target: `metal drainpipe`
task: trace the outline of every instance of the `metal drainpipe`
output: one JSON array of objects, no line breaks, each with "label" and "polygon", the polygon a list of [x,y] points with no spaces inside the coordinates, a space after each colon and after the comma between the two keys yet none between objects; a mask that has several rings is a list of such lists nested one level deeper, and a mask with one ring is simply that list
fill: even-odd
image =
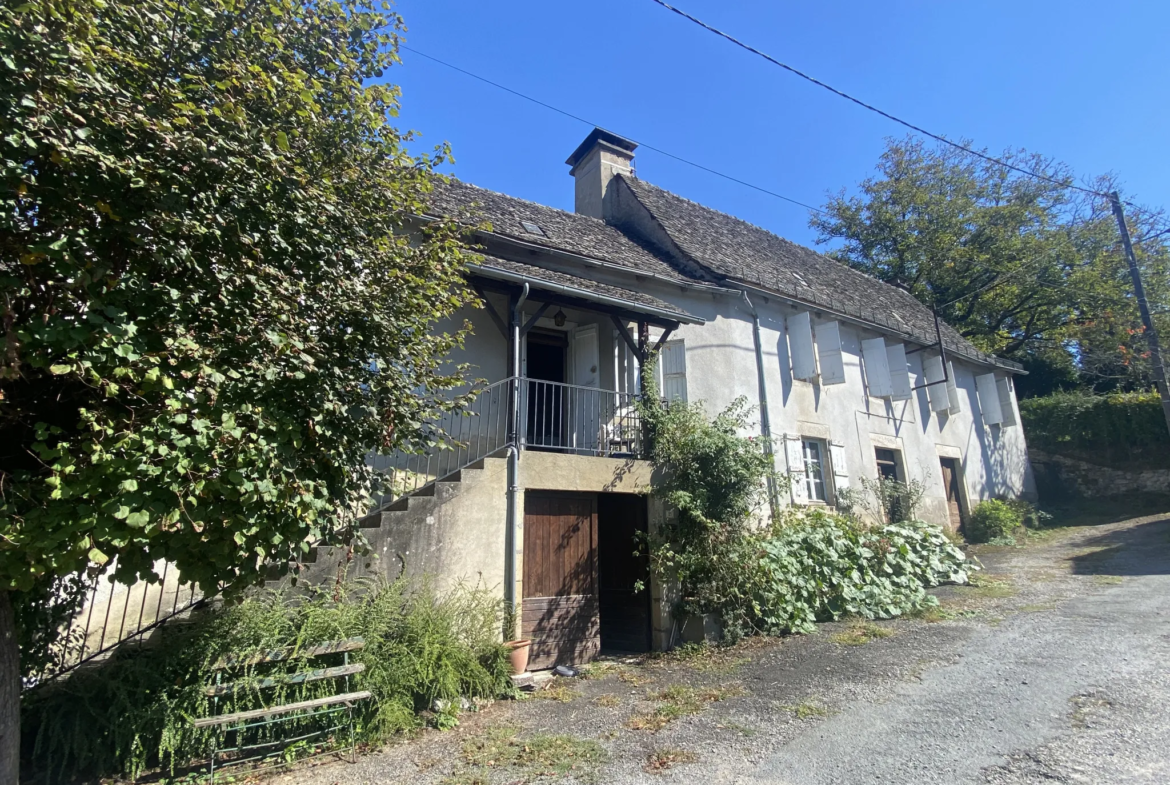
[{"label": "metal drainpipe", "polygon": [[[529,284],[525,283],[521,294],[512,310],[511,321],[512,366],[511,371],[512,382],[510,391],[511,429],[507,451],[508,473],[505,569],[505,601],[514,616],[516,608],[516,544],[519,525],[518,516],[520,426],[520,349],[521,309],[529,294]],[[509,634],[516,634],[514,629]]]},{"label": "metal drainpipe", "polygon": [[768,494],[770,511],[773,518],[777,515],[777,507],[778,503],[774,476],[775,464],[769,415],[759,318],[757,310],[749,298],[747,292],[741,290],[742,297],[752,317],[753,334],[757,372],[758,395],[760,411],[760,427],[765,451],[772,461],[772,466],[767,478]]}]

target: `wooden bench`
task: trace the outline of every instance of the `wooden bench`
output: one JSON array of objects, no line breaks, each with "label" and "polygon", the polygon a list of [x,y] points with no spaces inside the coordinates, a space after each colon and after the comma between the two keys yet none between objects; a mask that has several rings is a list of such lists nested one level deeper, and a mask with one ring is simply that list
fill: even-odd
[{"label": "wooden bench", "polygon": [[[221,753],[235,752],[236,756],[227,765],[235,765],[262,760],[275,754],[280,750],[249,756],[245,754],[265,748],[274,748],[291,742],[304,741],[349,726],[351,758],[356,761],[356,741],[354,732],[353,709],[355,703],[373,696],[368,690],[350,691],[350,677],[365,671],[364,663],[349,663],[350,653],[364,648],[365,642],[359,637],[298,649],[282,648],[243,657],[225,656],[212,665],[216,682],[207,686],[203,692],[211,698],[212,712],[210,716],[194,719],[191,724],[196,728],[223,728],[222,733],[214,734],[209,776],[214,783],[217,759]],[[334,679],[344,679],[344,691],[318,698],[223,714],[216,713],[221,700],[243,690],[256,691]],[[333,714],[346,713],[346,723],[288,739],[273,739],[247,745],[247,731],[254,728]],[[301,671],[247,677],[236,681],[224,681],[229,674],[240,669],[282,662],[320,658],[341,654],[343,664]],[[220,736],[235,731],[237,745],[219,749]]]}]

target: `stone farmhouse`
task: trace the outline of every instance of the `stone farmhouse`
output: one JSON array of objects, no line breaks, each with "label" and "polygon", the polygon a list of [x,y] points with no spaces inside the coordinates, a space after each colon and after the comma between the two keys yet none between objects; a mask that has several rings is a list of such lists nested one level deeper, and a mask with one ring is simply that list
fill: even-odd
[{"label": "stone farmhouse", "polygon": [[[635,537],[670,513],[645,492],[655,483],[635,405],[644,359],[657,352],[656,378],[663,398],[699,401],[712,415],[743,395],[757,409],[758,435],[772,448],[777,471],[791,480],[772,489],[772,505],[834,506],[842,495],[862,491],[861,479],[892,478],[925,486],[919,517],[955,528],[979,500],[1033,495],[1034,487],[1012,382],[1020,367],[977,350],[911,295],[755,226],[639,180],[633,170],[635,143],[596,128],[567,159],[576,190],[573,214],[459,182],[437,185],[431,212],[474,224],[484,260],[467,273],[485,307],[458,314],[475,325],[463,351],[451,361],[471,363],[470,379],[485,380],[467,415],[436,424],[451,433],[451,448],[424,455],[378,456],[375,464],[394,478],[394,497],[363,522],[373,552],[350,565],[351,573],[430,573],[446,583],[463,580],[494,586],[519,612],[517,636],[533,639],[532,667],[587,660],[601,648],[634,651],[669,647],[682,632],[670,615],[669,589],[649,579],[647,562],[633,554]],[[313,570],[334,571],[343,555],[325,548]]]}]

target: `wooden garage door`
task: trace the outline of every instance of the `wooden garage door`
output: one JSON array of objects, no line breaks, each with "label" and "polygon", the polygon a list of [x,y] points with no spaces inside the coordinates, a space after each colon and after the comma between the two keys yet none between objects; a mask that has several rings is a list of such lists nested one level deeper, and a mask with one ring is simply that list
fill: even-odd
[{"label": "wooden garage door", "polygon": [[584,663],[593,658],[600,648],[597,582],[597,518],[595,497],[591,495],[543,494],[528,492],[525,497],[522,624],[523,636],[533,640],[529,666],[537,670],[558,664]]}]

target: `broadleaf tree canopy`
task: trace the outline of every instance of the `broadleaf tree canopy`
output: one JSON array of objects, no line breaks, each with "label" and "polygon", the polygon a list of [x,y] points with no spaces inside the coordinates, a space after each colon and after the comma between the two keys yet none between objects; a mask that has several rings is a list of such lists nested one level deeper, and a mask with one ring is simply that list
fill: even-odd
[{"label": "broadleaf tree canopy", "polygon": [[[1151,383],[1145,342],[1115,221],[1105,199],[1028,176],[954,148],[911,138],[888,141],[874,176],[861,182],[857,194],[834,194],[810,223],[833,258],[911,292],[981,349],[1020,361],[1036,373],[1019,379],[1021,392],[1043,393],[1054,387],[1146,389]],[[1170,312],[1170,234],[1137,246],[1150,302],[1161,308],[1165,320]],[[1019,167],[1072,185],[1075,181],[1066,167],[1021,150],[997,156]],[[1150,237],[1167,226],[1166,216],[1157,211],[1131,210],[1129,217],[1134,238]],[[1112,177],[1101,177],[1088,184],[1090,191],[1107,192],[1117,188]]]},{"label": "broadleaf tree canopy", "polygon": [[0,591],[19,590],[114,559],[119,580],[149,577],[157,559],[177,565],[183,578],[234,592],[260,579],[265,561],[297,559],[309,540],[343,537],[366,508],[375,478],[364,460],[369,450],[417,445],[432,414],[459,401],[445,392],[459,379],[442,360],[463,335],[434,328],[470,299],[462,277],[468,260],[458,228],[445,223],[420,224],[434,168],[448,153],[412,158],[396,126],[398,91],[379,80],[395,60],[401,18],[354,0],[36,0],[0,8],[0,200],[0,286],[3,314],[0,362]]}]

